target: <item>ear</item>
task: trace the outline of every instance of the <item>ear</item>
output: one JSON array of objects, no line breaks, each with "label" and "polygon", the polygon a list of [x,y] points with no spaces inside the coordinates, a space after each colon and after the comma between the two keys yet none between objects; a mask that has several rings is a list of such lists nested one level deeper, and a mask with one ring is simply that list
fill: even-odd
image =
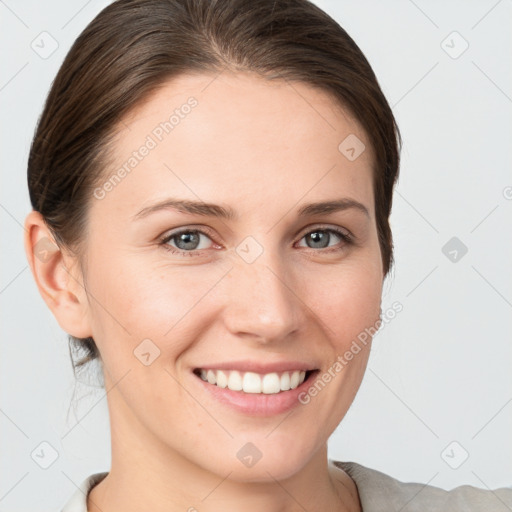
[{"label": "ear", "polygon": [[36,211],[32,211],[26,216],[24,242],[26,255],[37,286],[42,297],[63,330],[73,336],[81,338],[92,336],[88,316],[88,301],[80,266],[77,258],[59,247],[40,213]]}]

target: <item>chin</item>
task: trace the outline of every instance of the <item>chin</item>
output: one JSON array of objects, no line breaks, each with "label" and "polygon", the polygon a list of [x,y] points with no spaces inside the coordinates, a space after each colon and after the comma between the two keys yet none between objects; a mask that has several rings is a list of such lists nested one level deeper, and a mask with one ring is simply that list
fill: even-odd
[{"label": "chin", "polygon": [[301,457],[300,460],[289,459],[283,455],[283,458],[273,457],[264,461],[261,459],[253,467],[245,467],[240,464],[234,464],[227,472],[232,471],[229,477],[230,480],[238,482],[257,483],[272,483],[276,480],[280,481],[288,479],[301,470],[307,461]]},{"label": "chin", "polygon": [[239,482],[268,483],[277,480],[284,480],[291,477],[298,472],[308,463],[318,450],[311,442],[315,435],[308,436],[304,433],[304,437],[298,442],[295,436],[283,430],[280,435],[273,433],[269,434],[269,429],[259,435],[251,436],[251,442],[247,436],[243,439],[238,438],[230,442],[230,446],[225,448],[230,457],[220,454],[210,470],[224,477],[228,474],[230,480]]}]

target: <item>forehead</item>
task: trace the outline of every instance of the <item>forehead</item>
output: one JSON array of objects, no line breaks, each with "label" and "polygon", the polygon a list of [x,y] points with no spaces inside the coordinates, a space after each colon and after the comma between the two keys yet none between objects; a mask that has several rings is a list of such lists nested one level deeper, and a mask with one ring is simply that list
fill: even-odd
[{"label": "forehead", "polygon": [[[303,83],[281,80],[271,81],[250,73],[224,73],[218,74],[188,74],[172,79],[157,90],[144,102],[131,111],[119,124],[112,150],[112,159],[104,176],[104,181],[116,174],[122,175],[109,190],[109,201],[134,209],[152,199],[162,198],[167,195],[230,204],[235,200],[249,208],[264,200],[269,204],[284,204],[285,199],[295,203],[302,197],[310,201],[346,195],[368,202],[368,208],[372,211],[372,153],[368,139],[358,122],[327,93]],[[355,147],[357,159],[344,154],[347,144]]]}]

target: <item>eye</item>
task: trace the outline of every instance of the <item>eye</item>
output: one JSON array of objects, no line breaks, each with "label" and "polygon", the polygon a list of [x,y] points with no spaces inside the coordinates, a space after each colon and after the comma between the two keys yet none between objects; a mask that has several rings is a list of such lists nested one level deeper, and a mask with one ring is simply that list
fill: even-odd
[{"label": "eye", "polygon": [[[313,249],[328,249],[328,253],[332,250],[340,250],[344,249],[346,245],[352,243],[352,239],[349,233],[337,228],[325,228],[317,228],[307,233],[300,240],[306,239],[306,247]],[[336,245],[329,245],[333,238],[335,242],[337,238],[343,242],[338,248]]]},{"label": "eye", "polygon": [[[211,240],[210,236],[204,232],[200,230],[187,229],[168,234],[160,240],[160,244],[167,250],[174,253],[185,254],[192,256],[197,254],[198,251],[208,248],[208,242],[205,242],[204,239]],[[171,241],[174,245],[170,245]]]}]

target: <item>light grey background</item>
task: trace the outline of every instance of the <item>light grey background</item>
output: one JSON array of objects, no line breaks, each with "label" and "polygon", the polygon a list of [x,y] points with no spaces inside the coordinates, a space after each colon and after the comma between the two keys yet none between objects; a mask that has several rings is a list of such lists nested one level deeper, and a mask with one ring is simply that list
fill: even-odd
[{"label": "light grey background", "polygon": [[[376,336],[368,369],[356,401],[330,441],[330,458],[357,461],[405,481],[425,482],[448,489],[464,483],[485,488],[512,485],[512,342],[512,239],[512,132],[511,1],[317,0],[352,36],[368,58],[395,113],[404,139],[401,173],[392,215],[397,265],[385,286],[383,309],[399,300],[404,309]],[[50,85],[71,43],[107,1],[26,1],[0,0],[1,37],[0,88],[2,185],[0,189],[1,255],[0,295],[1,313],[1,395],[0,410],[1,446],[0,511],[58,510],[88,474],[110,469],[109,425],[104,390],[79,385],[75,390],[66,337],[40,297],[29,270],[23,248],[23,221],[30,208],[26,183],[26,161],[34,128]],[[442,248],[454,236],[469,249],[464,256],[450,245],[443,254]],[[48,442],[59,457],[45,470],[39,464],[51,463],[52,449],[39,443]],[[69,407],[74,390],[79,401],[76,411]],[[39,55],[52,50],[52,37],[59,45],[52,55]]]}]

